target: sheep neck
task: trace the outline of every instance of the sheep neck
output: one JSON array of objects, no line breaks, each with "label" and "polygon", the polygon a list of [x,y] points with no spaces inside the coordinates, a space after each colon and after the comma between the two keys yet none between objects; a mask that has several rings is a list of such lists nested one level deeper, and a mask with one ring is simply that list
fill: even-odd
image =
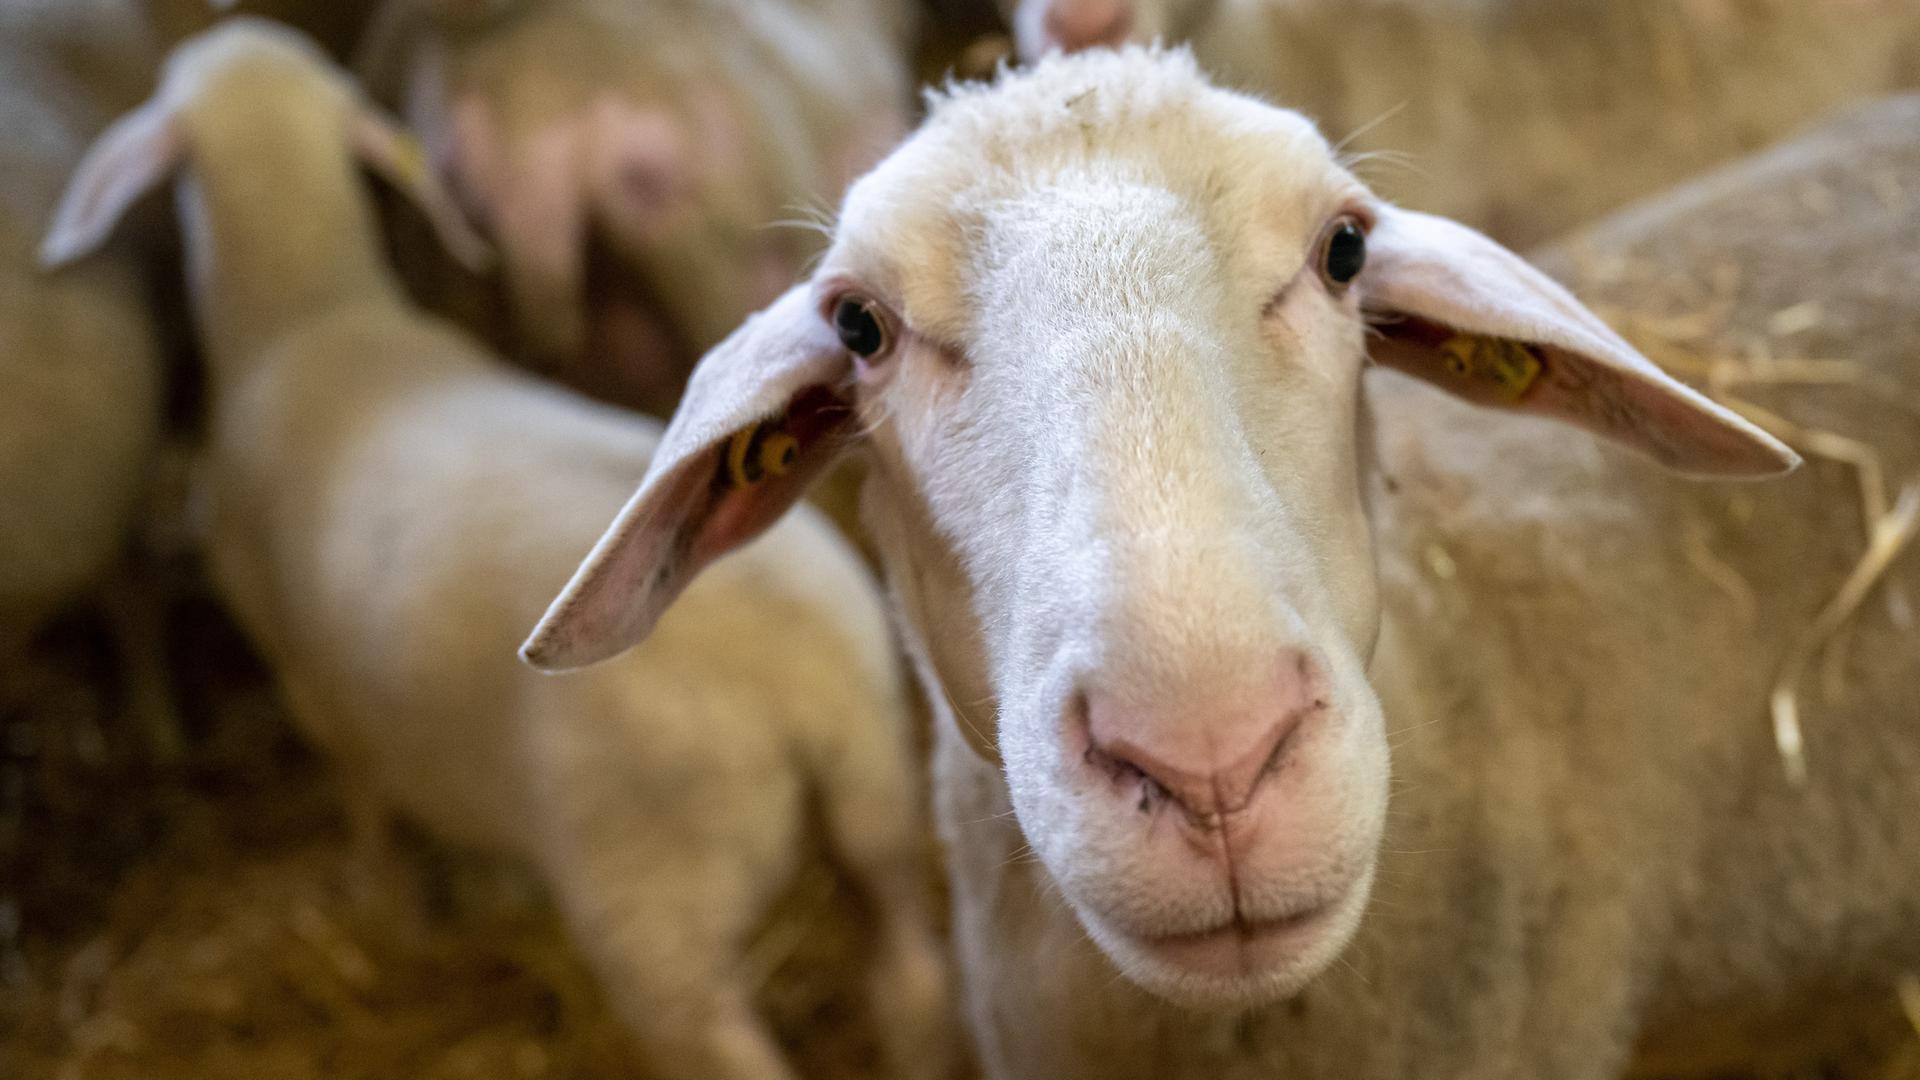
[{"label": "sheep neck", "polygon": [[226,378],[227,358],[249,356],[303,322],[344,305],[394,296],[397,286],[383,258],[375,217],[348,154],[338,144],[339,132],[288,123],[274,126],[243,125],[196,135],[196,154],[201,160],[245,162],[244,167],[227,169],[190,166],[179,188],[179,210],[185,226],[188,271],[196,317],[214,365],[216,381]]}]

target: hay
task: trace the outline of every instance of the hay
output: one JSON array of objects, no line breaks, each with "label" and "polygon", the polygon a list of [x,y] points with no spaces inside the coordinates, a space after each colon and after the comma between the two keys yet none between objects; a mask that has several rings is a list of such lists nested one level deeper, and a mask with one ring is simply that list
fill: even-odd
[{"label": "hay", "polygon": [[[1841,585],[1793,640],[1768,697],[1773,736],[1787,781],[1796,788],[1805,785],[1807,773],[1799,691],[1808,667],[1824,655],[1822,681],[1826,701],[1838,701],[1844,694],[1849,624],[1920,530],[1920,479],[1906,485],[1897,501],[1888,497],[1887,466],[1879,449],[1862,439],[1799,422],[1735,394],[1742,387],[1825,387],[1851,390],[1892,408],[1920,418],[1920,397],[1896,381],[1845,358],[1776,356],[1770,339],[1794,336],[1817,328],[1825,316],[1823,305],[1810,299],[1775,311],[1766,321],[1767,338],[1748,338],[1729,350],[1724,343],[1739,336],[1730,331],[1739,281],[1738,267],[1717,266],[1710,282],[1694,283],[1699,306],[1678,315],[1655,315],[1595,305],[1595,310],[1663,368],[1698,385],[1713,399],[1804,454],[1845,465],[1854,475],[1865,549]],[[1684,553],[1693,567],[1747,612],[1753,611],[1752,585],[1712,553],[1701,528],[1684,537]],[[1619,283],[1635,277],[1636,263],[1622,256],[1600,261],[1588,253],[1574,252],[1583,280]],[[1887,582],[1888,612],[1897,624],[1911,624],[1912,601],[1897,583]]]},{"label": "hay", "polygon": [[1911,972],[1902,977],[1898,985],[1898,994],[1905,1015],[1916,1037],[1920,1039],[1920,972]]},{"label": "hay", "polygon": [[1720,395],[1721,401],[1744,418],[1805,454],[1820,457],[1847,465],[1855,472],[1861,509],[1861,521],[1865,535],[1871,538],[1875,527],[1888,513],[1884,465],[1878,452],[1870,445],[1847,436],[1794,423],[1767,409],[1730,396]]},{"label": "hay", "polygon": [[1920,480],[1906,486],[1894,508],[1875,522],[1868,547],[1840,589],[1796,639],[1783,664],[1770,696],[1775,738],[1789,782],[1796,787],[1805,786],[1807,775],[1797,687],[1809,663],[1842,629],[1920,529]]},{"label": "hay", "polygon": [[1745,619],[1751,619],[1757,616],[1759,608],[1758,602],[1750,583],[1734,568],[1713,552],[1707,524],[1697,519],[1688,519],[1684,534],[1683,553],[1692,567],[1727,596]]},{"label": "hay", "polygon": [[1907,1022],[1911,1028],[1913,1037],[1890,1058],[1880,1080],[1920,1080],[1920,971],[1903,976],[1897,987],[1897,994]]},{"label": "hay", "polygon": [[[55,657],[27,707],[0,709],[0,1076],[12,1080],[332,1080],[646,1077],[630,1037],[528,877],[416,840],[372,865],[350,840],[343,808],[322,762],[301,747],[257,666],[209,604],[173,623],[181,646],[185,757],[163,766],[106,657],[91,634],[47,643]],[[801,1076],[865,1080],[881,1075],[863,994],[870,938],[857,892],[839,878],[817,841],[797,855],[804,870],[749,946],[747,961],[762,1006]]]}]

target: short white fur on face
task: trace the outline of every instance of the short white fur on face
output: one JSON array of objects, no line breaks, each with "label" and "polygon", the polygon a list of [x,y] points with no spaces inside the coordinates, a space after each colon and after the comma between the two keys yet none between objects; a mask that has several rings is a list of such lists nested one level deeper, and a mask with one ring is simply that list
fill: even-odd
[{"label": "short white fur on face", "polygon": [[[915,598],[919,606],[969,609],[982,625],[1001,755],[1022,828],[1092,935],[1139,982],[1171,997],[1214,1005],[1293,990],[1332,958],[1362,910],[1385,802],[1386,760],[1378,708],[1363,675],[1375,620],[1370,547],[1359,502],[1354,428],[1364,329],[1356,295],[1321,279],[1315,260],[1327,224],[1362,207],[1365,193],[1299,118],[1222,95],[1195,101],[1192,74],[1171,61],[1143,81],[1094,80],[1081,66],[1033,89],[1032,128],[976,127],[964,96],[855,192],[822,278],[896,312],[905,344],[863,396],[878,424],[876,484],[914,491],[965,573],[965,594]],[[1331,698],[1274,766],[1283,785],[1235,818],[1192,833],[1143,777],[1089,767],[1084,700],[1090,694],[1154,716],[1171,742],[1241,739],[1237,706],[1260,711],[1275,657],[1303,649],[1325,673]],[[1178,941],[1212,933],[1289,938],[1280,950],[1249,943],[1238,959],[1193,966],[1168,960]],[[987,159],[1022,164],[948,182],[933,211],[925,194],[959,141],[980,140]],[[1278,925],[1307,911],[1321,912],[1298,930]],[[925,553],[888,551],[893,561],[921,562]],[[877,514],[904,500],[873,499]]]},{"label": "short white fur on face", "polygon": [[[823,267],[704,358],[645,482],[530,640],[525,655],[548,668],[593,662],[640,638],[693,573],[777,515],[836,448],[864,436],[875,461],[864,503],[908,637],[955,734],[1001,764],[1019,827],[1087,932],[1137,984],[1188,1006],[1241,1007],[1293,992],[1326,967],[1352,936],[1366,904],[1385,813],[1388,765],[1382,718],[1367,672],[1379,621],[1376,573],[1362,489],[1360,376],[1368,354],[1477,402],[1563,419],[1688,471],[1754,476],[1792,467],[1791,451],[1659,371],[1539,271],[1470,229],[1382,204],[1345,170],[1304,118],[1207,85],[1186,55],[1133,49],[1050,59],[1029,72],[943,95],[920,132],[851,190]],[[723,448],[770,428],[789,434],[795,465],[775,483],[724,483]]]}]

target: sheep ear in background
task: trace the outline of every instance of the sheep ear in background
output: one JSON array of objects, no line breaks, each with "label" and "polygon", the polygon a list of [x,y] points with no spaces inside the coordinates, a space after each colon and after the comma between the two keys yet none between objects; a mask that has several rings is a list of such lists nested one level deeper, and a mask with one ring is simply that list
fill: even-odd
[{"label": "sheep ear in background", "polygon": [[702,358],[639,488],[537,626],[521,653],[527,662],[546,671],[567,670],[607,659],[644,639],[667,608],[702,568],[763,532],[793,505],[850,440],[853,412],[843,388],[851,370],[847,353],[819,311],[812,286],[802,283],[754,317]]},{"label": "sheep ear in background", "polygon": [[471,94],[450,103],[451,141],[448,154],[449,168],[504,251],[503,278],[523,347],[544,363],[555,364],[576,358],[588,345],[586,265],[590,223],[585,162],[591,131],[582,116],[557,117],[519,142],[510,140],[494,107]]},{"label": "sheep ear in background", "polygon": [[1363,307],[1374,326],[1368,345],[1374,359],[1478,403],[1550,416],[1634,448],[1678,472],[1718,476],[1766,476],[1792,469],[1800,460],[1794,452],[1753,425],[1666,374],[1622,339],[1566,290],[1512,252],[1475,231],[1443,218],[1382,205],[1369,241],[1369,260],[1361,286]]},{"label": "sheep ear in background", "polygon": [[432,167],[419,140],[372,107],[363,105],[351,120],[350,140],[356,154],[372,169],[413,202],[432,225],[449,254],[470,271],[483,272],[491,268],[494,258],[491,247],[478,235]]},{"label": "sheep ear in background", "polygon": [[39,255],[48,268],[63,266],[90,253],[104,243],[118,222],[140,198],[174,172],[183,157],[184,143],[171,109],[156,100],[139,107],[108,127],[81,161],[57,210]]}]

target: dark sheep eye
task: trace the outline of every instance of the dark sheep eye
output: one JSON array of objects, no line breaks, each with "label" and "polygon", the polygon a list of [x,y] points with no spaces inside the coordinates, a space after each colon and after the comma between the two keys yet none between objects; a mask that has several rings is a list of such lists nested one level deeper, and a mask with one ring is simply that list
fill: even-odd
[{"label": "dark sheep eye", "polygon": [[868,305],[857,299],[849,297],[839,300],[834,306],[832,320],[840,339],[845,347],[862,358],[871,358],[885,347],[885,336],[879,320]]},{"label": "dark sheep eye", "polygon": [[1359,224],[1351,219],[1344,219],[1337,224],[1328,239],[1324,259],[1323,273],[1329,282],[1340,285],[1350,283],[1363,270],[1366,259],[1366,237]]}]

